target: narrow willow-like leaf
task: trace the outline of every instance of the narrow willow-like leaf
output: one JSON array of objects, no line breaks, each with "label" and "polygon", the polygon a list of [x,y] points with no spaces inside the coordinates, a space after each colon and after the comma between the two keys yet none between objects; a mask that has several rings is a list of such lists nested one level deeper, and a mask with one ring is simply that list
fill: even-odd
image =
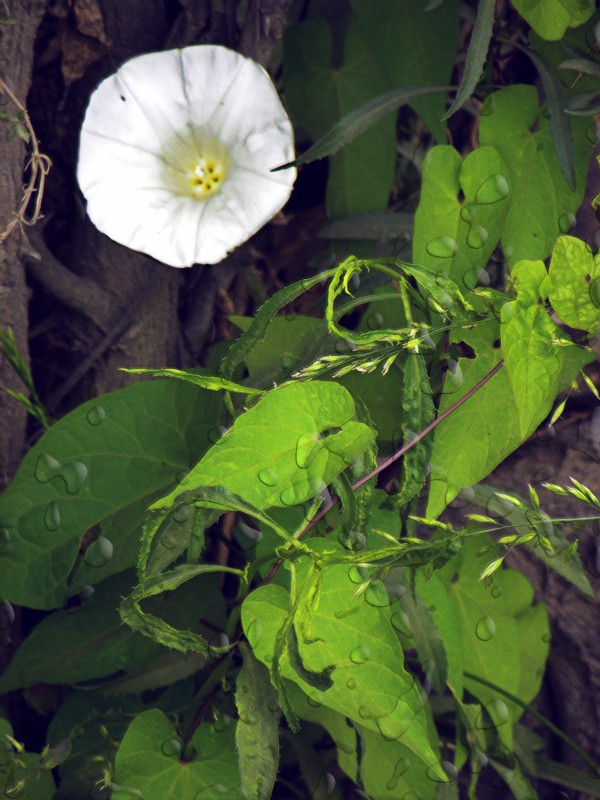
[{"label": "narrow willow-like leaf", "polygon": [[[555,571],[571,583],[583,593],[591,597],[596,596],[577,553],[567,561],[564,557],[570,542],[562,533],[559,527],[550,521],[545,527],[545,534],[550,540],[554,553],[548,553],[544,547],[536,546],[537,541],[533,540],[528,546],[533,554],[545,563],[547,567]],[[518,532],[527,531],[529,523],[527,507],[519,508],[516,504],[499,500],[497,490],[484,484],[478,484],[469,488],[469,499],[473,504],[483,508],[505,520]]]},{"label": "narrow willow-like leaf", "polygon": [[248,354],[264,337],[271,319],[285,306],[293,301],[319,283],[326,280],[335,274],[335,269],[331,269],[292,284],[278,291],[259,308],[252,323],[246,332],[233,343],[229,351],[221,363],[220,372],[227,379],[231,378],[237,366],[244,361]]},{"label": "narrow willow-like leaf", "polygon": [[516,761],[515,766],[509,767],[496,759],[490,758],[490,764],[502,778],[507,785],[516,800],[538,800],[539,796],[525,777]]},{"label": "narrow willow-like leaf", "polygon": [[482,73],[489,48],[494,20],[495,0],[480,0],[477,9],[477,14],[471,37],[463,76],[456,96],[450,107],[442,119],[446,120],[462,107],[464,103],[472,94]]},{"label": "narrow willow-like leaf", "polygon": [[243,791],[247,800],[269,800],[277,774],[279,759],[279,738],[278,725],[280,713],[276,694],[270,680],[268,669],[256,659],[251,650],[243,642],[239,647],[243,657],[243,665],[237,677],[235,698],[239,716],[236,728],[236,742],[239,758],[239,766]]},{"label": "narrow willow-like leaf", "polygon": [[207,657],[202,653],[192,652],[188,653],[174,652],[168,652],[161,655],[151,661],[108,684],[103,684],[102,689],[103,696],[108,697],[122,696],[150,691],[171,685],[187,678],[199,672],[207,664]]},{"label": "narrow willow-like leaf", "polygon": [[343,117],[322,137],[300,157],[293,162],[278,167],[275,171],[294,166],[310,163],[334,154],[344,146],[352,141],[382,118],[422,96],[447,91],[449,87],[439,86],[410,86],[395,90],[374,98]]},{"label": "narrow willow-like leaf", "polygon": [[398,601],[407,616],[416,647],[419,660],[427,678],[431,683],[434,689],[440,694],[444,692],[448,676],[448,662],[443,642],[431,613],[418,595],[413,595],[411,591],[407,588]]},{"label": "narrow willow-like leaf", "polygon": [[248,395],[253,395],[262,394],[261,390],[235,383],[220,377],[205,375],[195,372],[168,368],[156,369],[130,368],[121,368],[121,371],[133,374],[148,374],[156,377],[173,378],[185,381],[212,391],[219,391],[224,390],[236,393],[240,393]]},{"label": "narrow willow-like leaf", "polygon": [[563,174],[571,190],[576,190],[575,158],[572,133],[568,116],[565,110],[567,101],[563,86],[551,70],[547,62],[541,55],[530,48],[521,45],[515,41],[511,41],[512,45],[527,55],[534,64],[540,76],[544,89],[548,106],[550,129],[557,157]]},{"label": "narrow willow-like leaf", "polygon": [[570,59],[563,62],[559,65],[559,69],[565,69],[574,70],[580,73],[587,74],[598,77],[600,77],[600,63],[590,60],[592,59],[578,58]]},{"label": "narrow willow-like leaf", "polygon": [[206,654],[210,654],[210,647],[205,638],[195,632],[179,630],[163,620],[141,609],[141,603],[144,599],[176,589],[184,583],[202,574],[221,572],[226,572],[241,576],[241,571],[230,567],[210,564],[180,565],[169,571],[152,576],[143,581],[130,595],[123,600],[119,609],[122,620],[134,630],[153,639],[164,646],[186,653],[190,651]]},{"label": "narrow willow-like leaf", "polygon": [[542,779],[590,796],[600,798],[600,787],[598,777],[592,776],[574,767],[549,759],[535,753],[533,759],[534,769],[533,773],[534,777]]},{"label": "narrow willow-like leaf", "polygon": [[[403,427],[407,440],[424,430],[434,419],[435,413],[430,384],[423,356],[415,352],[408,355],[404,362],[402,395]],[[402,480],[399,492],[394,499],[399,506],[407,505],[419,493],[426,479],[433,442],[431,435],[423,439],[405,454],[402,463]]]}]

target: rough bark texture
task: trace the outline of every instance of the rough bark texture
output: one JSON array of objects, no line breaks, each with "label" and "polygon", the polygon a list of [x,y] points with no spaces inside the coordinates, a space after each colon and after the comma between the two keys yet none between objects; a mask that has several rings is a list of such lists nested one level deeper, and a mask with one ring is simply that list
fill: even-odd
[{"label": "rough bark texture", "polygon": [[[45,3],[31,3],[30,7],[15,0],[8,0],[8,13],[17,24],[0,26],[0,74],[21,103],[25,104],[30,85],[35,37]],[[23,233],[17,225],[9,236],[0,246],[0,327],[12,329],[20,352],[28,359],[28,337],[27,294],[24,269],[21,254]],[[26,150],[22,142],[16,138],[6,142],[6,124],[1,122],[0,139],[0,234],[10,224],[21,201],[23,181],[23,167]],[[8,483],[22,456],[25,435],[26,417],[24,409],[4,392],[0,392],[0,488]],[[0,357],[0,386],[16,390],[23,389],[10,365]],[[0,92],[0,101],[6,114],[17,112],[6,95]]]}]

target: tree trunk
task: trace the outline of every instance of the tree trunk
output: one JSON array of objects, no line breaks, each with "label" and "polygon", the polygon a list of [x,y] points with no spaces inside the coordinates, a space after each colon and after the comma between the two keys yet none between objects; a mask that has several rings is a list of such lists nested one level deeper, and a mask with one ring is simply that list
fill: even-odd
[{"label": "tree trunk", "polygon": [[[8,89],[21,104],[25,105],[31,79],[35,36],[46,2],[31,2],[28,6],[15,0],[8,0],[8,15],[16,22],[0,26],[0,73]],[[26,233],[17,223],[0,244],[0,326],[5,330],[12,329],[20,354],[28,361],[28,334],[27,293],[23,263],[21,255]],[[27,148],[17,136],[8,142],[6,136],[10,123],[0,122],[0,233],[0,238],[13,222],[23,197],[23,166]],[[22,457],[26,424],[26,412],[19,403],[2,391],[0,395],[0,487],[6,486]],[[24,389],[6,358],[0,358],[0,387],[18,391]],[[18,109],[7,93],[0,91],[0,100],[3,112],[9,114],[17,113]]]}]

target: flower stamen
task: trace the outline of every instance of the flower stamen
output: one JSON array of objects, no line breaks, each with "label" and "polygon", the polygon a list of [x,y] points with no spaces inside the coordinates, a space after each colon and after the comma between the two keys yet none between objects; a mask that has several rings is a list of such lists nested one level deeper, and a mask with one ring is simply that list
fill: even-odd
[{"label": "flower stamen", "polygon": [[164,178],[174,193],[201,200],[216,194],[221,188],[227,177],[231,160],[227,151],[211,134],[200,132],[194,132],[187,141],[178,138],[172,142],[165,152],[163,158],[165,165]]}]

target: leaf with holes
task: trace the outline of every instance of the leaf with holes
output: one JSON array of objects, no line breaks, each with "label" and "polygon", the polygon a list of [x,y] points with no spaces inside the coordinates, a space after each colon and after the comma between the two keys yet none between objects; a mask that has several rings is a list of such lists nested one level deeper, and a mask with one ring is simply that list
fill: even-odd
[{"label": "leaf with holes", "polygon": [[229,432],[212,448],[171,494],[153,504],[154,509],[170,507],[181,493],[203,486],[219,486],[239,496],[259,509],[297,505],[317,495],[340,473],[373,444],[374,434],[368,426],[354,420],[355,406],[350,394],[338,384],[315,381],[310,383],[286,384],[270,392],[236,420]]},{"label": "leaf with holes", "polygon": [[[294,622],[298,635],[298,649],[305,671],[320,675],[329,669],[330,687],[321,690],[305,680],[293,667],[288,651],[278,654],[282,677],[294,682],[315,702],[337,711],[362,726],[390,740],[402,739],[402,743],[421,761],[444,781],[444,775],[432,746],[421,692],[415,678],[403,668],[403,653],[392,623],[392,610],[386,594],[366,592],[355,598],[355,591],[362,578],[355,568],[342,565],[326,567],[316,585],[308,587],[298,602]],[[271,667],[273,663],[275,643],[288,611],[289,595],[281,585],[269,584],[259,588],[245,599],[242,609],[242,620],[245,632],[259,660]],[[301,586],[308,575],[308,558],[297,561],[297,585]],[[311,546],[322,551],[342,550],[337,544],[324,540],[311,540]]]}]

